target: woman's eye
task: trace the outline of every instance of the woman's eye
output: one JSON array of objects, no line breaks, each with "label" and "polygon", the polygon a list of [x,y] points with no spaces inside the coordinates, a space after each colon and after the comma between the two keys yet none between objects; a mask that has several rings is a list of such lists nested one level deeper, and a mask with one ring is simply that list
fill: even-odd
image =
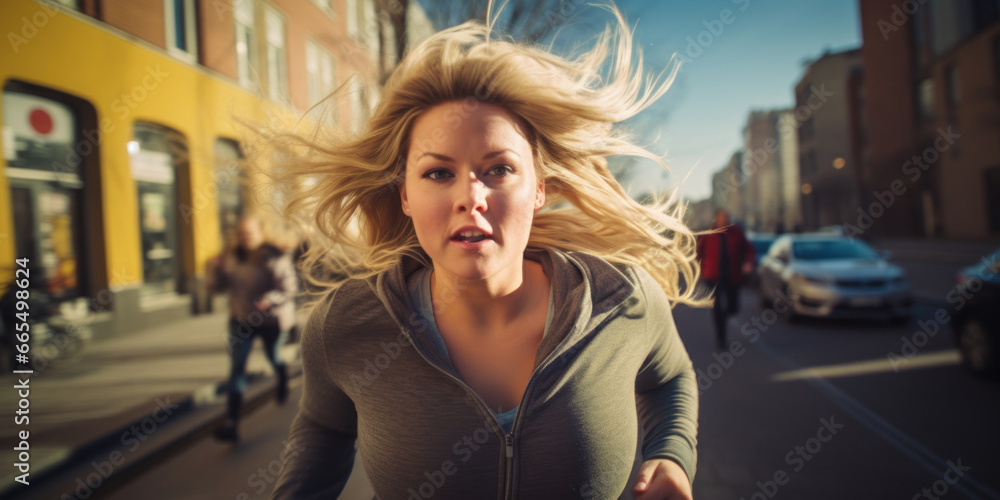
[{"label": "woman's eye", "polygon": [[503,177],[509,174],[514,172],[513,168],[507,165],[498,165],[493,167],[488,171],[499,177]]},{"label": "woman's eye", "polygon": [[424,174],[424,178],[429,178],[433,180],[440,180],[445,178],[451,175],[447,170],[441,169],[436,169],[428,172]]}]

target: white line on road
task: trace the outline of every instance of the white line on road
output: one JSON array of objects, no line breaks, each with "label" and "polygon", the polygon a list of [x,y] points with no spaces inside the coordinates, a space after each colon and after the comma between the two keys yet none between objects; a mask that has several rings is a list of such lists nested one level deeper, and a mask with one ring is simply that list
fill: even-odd
[{"label": "white line on road", "polygon": [[[949,468],[948,462],[894,426],[877,414],[826,380],[818,377],[807,377],[802,379],[821,394],[915,461],[936,477]],[[1000,494],[972,478],[967,472],[954,487],[973,499],[981,499],[983,494],[990,498],[1000,498]],[[773,349],[761,338],[755,345],[765,354],[791,370],[802,370],[801,366]],[[978,492],[971,491],[967,486],[974,487]]]},{"label": "white line on road", "polygon": [[772,376],[771,380],[777,382],[800,380],[811,378],[831,378],[900,371],[960,364],[961,360],[959,352],[953,349],[916,355],[906,360],[906,364],[896,366],[894,361],[886,358],[823,366],[809,367],[779,373]]}]

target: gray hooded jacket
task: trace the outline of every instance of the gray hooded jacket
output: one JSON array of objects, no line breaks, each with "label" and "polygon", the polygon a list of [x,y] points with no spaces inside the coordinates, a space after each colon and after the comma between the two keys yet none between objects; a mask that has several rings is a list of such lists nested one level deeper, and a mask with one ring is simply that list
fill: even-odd
[{"label": "gray hooded jacket", "polygon": [[542,264],[553,288],[554,316],[536,354],[535,367],[519,405],[510,435],[503,432],[492,412],[447,361],[446,353],[426,334],[426,325],[409,302],[405,276],[421,265],[411,258],[369,280],[350,280],[326,297],[312,313],[302,337],[304,391],[285,452],[286,462],[271,498],[333,499],[343,490],[354,464],[355,441],[369,479],[379,499],[489,499],[630,498],[631,481],[641,461],[663,457],[678,462],[693,480],[696,461],[697,387],[691,363],[674,324],[668,299],[651,275],[640,268],[614,265],[589,254],[529,248],[524,256]]}]

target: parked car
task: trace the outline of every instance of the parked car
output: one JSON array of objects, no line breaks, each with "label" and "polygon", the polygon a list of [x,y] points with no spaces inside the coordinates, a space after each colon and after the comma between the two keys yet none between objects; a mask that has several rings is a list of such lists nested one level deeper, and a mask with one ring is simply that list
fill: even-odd
[{"label": "parked car", "polygon": [[976,264],[960,271],[957,277],[958,284],[954,292],[949,294],[948,300],[951,308],[951,324],[955,342],[960,352],[963,365],[972,372],[981,375],[993,377],[1000,376],[1000,363],[998,363],[998,349],[1000,349],[1000,249]]},{"label": "parked car", "polygon": [[761,261],[768,252],[771,246],[778,237],[777,235],[765,233],[752,233],[746,238],[750,241],[754,248],[756,257],[756,267],[759,267]]},{"label": "parked car", "polygon": [[754,270],[747,278],[747,286],[754,288],[759,287],[759,276],[757,271],[763,258],[767,253],[770,247],[776,239],[777,235],[766,233],[752,233],[747,236],[748,241],[752,244],[755,252],[755,259]]},{"label": "parked car", "polygon": [[887,262],[885,258],[862,241],[829,234],[796,234],[781,236],[774,242],[758,268],[762,304],[769,308],[778,300],[790,303],[789,315],[793,318],[798,315],[820,317],[875,318],[905,321],[910,318],[913,299],[909,283],[902,268]]}]

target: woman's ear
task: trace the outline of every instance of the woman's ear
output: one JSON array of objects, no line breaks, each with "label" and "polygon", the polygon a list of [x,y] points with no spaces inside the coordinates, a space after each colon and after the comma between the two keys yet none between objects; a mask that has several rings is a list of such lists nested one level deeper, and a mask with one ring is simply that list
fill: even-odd
[{"label": "woman's ear", "polygon": [[408,216],[412,216],[409,209],[407,196],[406,191],[405,183],[399,183],[399,191],[401,203],[401,207],[404,214]]},{"label": "woman's ear", "polygon": [[545,187],[544,180],[538,182],[538,186],[536,192],[536,196],[534,205],[534,209],[537,210],[543,207],[545,203]]}]

